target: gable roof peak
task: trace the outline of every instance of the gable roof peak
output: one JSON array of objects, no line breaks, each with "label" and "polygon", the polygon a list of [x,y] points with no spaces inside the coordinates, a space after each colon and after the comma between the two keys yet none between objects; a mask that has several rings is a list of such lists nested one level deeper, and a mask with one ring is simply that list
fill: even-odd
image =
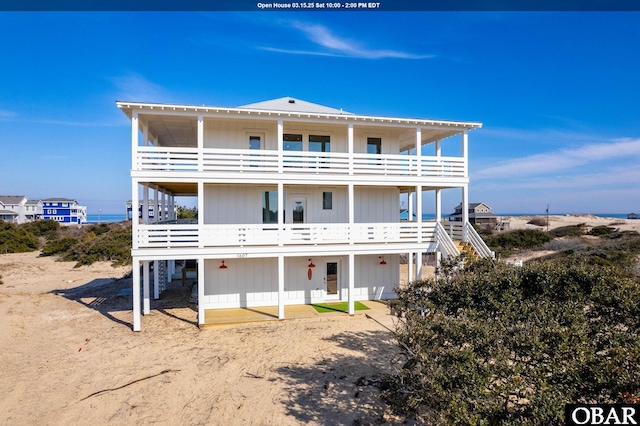
[{"label": "gable roof peak", "polygon": [[287,96],[275,99],[249,104],[237,107],[239,109],[254,109],[278,111],[311,113],[336,114],[354,115],[352,113],[338,109],[310,102]]}]

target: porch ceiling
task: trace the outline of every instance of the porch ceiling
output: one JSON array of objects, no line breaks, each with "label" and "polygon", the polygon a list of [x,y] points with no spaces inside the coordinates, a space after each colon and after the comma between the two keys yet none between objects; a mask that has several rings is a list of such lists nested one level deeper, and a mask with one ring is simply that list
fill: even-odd
[{"label": "porch ceiling", "polygon": [[152,184],[168,190],[176,196],[197,196],[197,183],[175,182],[149,182]]},{"label": "porch ceiling", "polygon": [[197,117],[181,116],[148,115],[150,116],[144,116],[144,121],[148,125],[150,136],[157,137],[159,146],[186,147],[197,147]]}]

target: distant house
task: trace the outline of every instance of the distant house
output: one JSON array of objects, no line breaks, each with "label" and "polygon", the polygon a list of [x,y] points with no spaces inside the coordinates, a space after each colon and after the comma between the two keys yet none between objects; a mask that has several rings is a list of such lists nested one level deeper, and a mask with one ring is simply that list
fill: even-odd
[{"label": "distant house", "polygon": [[[468,213],[469,223],[479,225],[491,225],[493,226],[497,224],[499,220],[499,216],[491,213],[491,207],[483,203],[468,203]],[[448,216],[448,220],[456,222],[462,221],[462,204],[460,204],[455,208],[455,212]]]},{"label": "distant house", "polygon": [[43,219],[43,205],[41,200],[28,200],[24,206],[24,212],[25,220],[28,222]]},{"label": "distant house", "polygon": [[42,218],[42,205],[40,200],[30,200],[25,196],[0,196],[0,220],[13,223],[20,224],[36,220]]},{"label": "distant house", "polygon": [[637,214],[632,212],[627,215],[627,219],[638,219],[638,215]]},{"label": "distant house", "polygon": [[61,198],[51,198],[42,200],[43,216],[43,220],[53,220],[58,222],[63,225],[80,224],[86,223],[86,206],[79,205],[77,201],[73,199]]}]

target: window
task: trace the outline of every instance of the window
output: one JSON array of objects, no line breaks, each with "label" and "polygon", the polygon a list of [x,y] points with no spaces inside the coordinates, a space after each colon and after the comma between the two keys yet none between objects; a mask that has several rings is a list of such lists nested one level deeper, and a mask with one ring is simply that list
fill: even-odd
[{"label": "window", "polygon": [[254,150],[260,150],[261,148],[261,136],[251,135],[249,137],[249,149]]},{"label": "window", "polygon": [[367,153],[370,154],[381,154],[381,138],[368,137],[367,140]]},{"label": "window", "polygon": [[330,152],[330,136],[323,136],[309,135],[309,152]]},{"label": "window", "polygon": [[264,191],[262,199],[263,223],[277,223],[278,219],[277,210],[278,200],[277,195],[279,194],[275,191]]},{"label": "window", "polygon": [[283,149],[286,151],[303,151],[302,140],[302,134],[283,134]]},{"label": "window", "polygon": [[332,192],[323,192],[323,210],[332,210]]}]

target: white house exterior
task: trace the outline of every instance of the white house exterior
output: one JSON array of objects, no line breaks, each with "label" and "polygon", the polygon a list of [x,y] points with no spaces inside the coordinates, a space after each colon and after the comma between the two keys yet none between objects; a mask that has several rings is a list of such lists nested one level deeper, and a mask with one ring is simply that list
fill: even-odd
[{"label": "white house exterior", "polygon": [[[358,115],[292,98],[282,98],[234,108],[121,102],[116,104],[132,121],[132,200],[142,199],[146,205],[173,205],[177,196],[196,196],[199,215],[196,223],[176,223],[172,208],[150,221],[148,214],[139,221],[132,220],[133,294],[133,330],[141,330],[141,313],[149,313],[151,305],[149,263],[154,262],[153,297],[157,299],[175,260],[198,260],[198,322],[204,324],[204,310],[237,307],[278,306],[278,318],[284,318],[284,305],[347,300],[350,314],[354,314],[354,301],[396,297],[392,289],[399,284],[399,256],[403,253],[416,260],[416,275],[421,274],[421,254],[435,252],[447,256],[459,253],[452,239],[469,240],[481,255],[491,255],[468,222],[467,209],[463,209],[463,221],[447,231],[440,225],[442,190],[459,190],[463,206],[468,204],[468,132],[482,125],[478,123]],[[436,221],[422,221],[421,194],[429,192],[434,196]],[[403,193],[409,194],[410,221],[399,221],[399,196]]]},{"label": "white house exterior", "polygon": [[0,220],[13,223],[20,224],[43,218],[42,203],[40,200],[30,200],[25,196],[0,196]]}]

